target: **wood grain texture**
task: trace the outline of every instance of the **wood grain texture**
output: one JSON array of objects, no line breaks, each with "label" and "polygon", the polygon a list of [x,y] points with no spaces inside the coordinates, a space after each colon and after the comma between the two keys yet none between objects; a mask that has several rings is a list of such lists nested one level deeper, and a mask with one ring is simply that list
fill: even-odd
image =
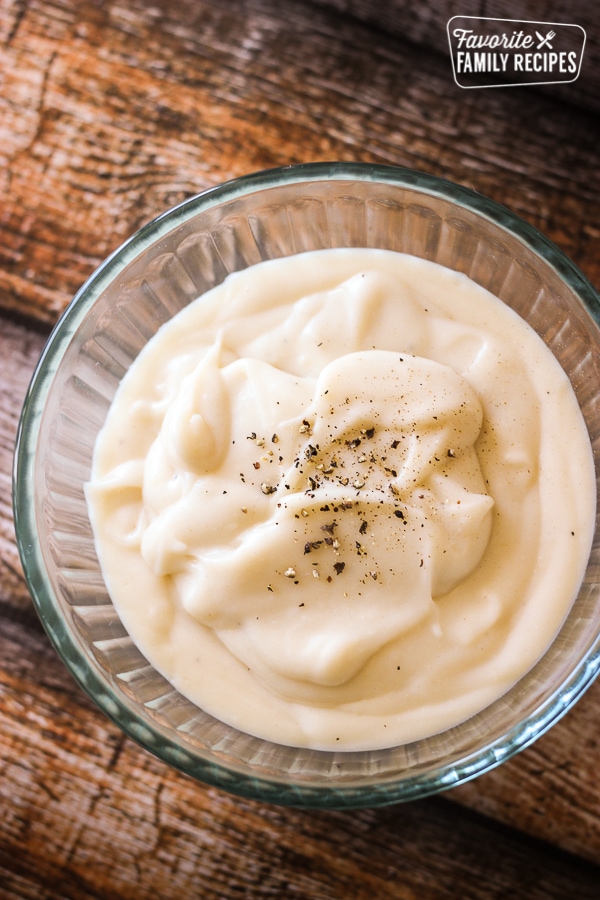
[{"label": "wood grain texture", "polygon": [[597,112],[600,108],[600,10],[597,4],[582,0],[461,0],[460,4],[452,0],[416,3],[411,0],[313,0],[318,3],[337,10],[420,46],[435,50],[450,59],[447,24],[453,16],[500,19],[507,20],[506,34],[519,29],[518,21],[576,24],[586,31],[586,41],[580,74],[576,81],[568,84],[551,84],[537,87],[536,91]]},{"label": "wood grain texture", "polygon": [[0,469],[0,610],[3,606],[13,616],[19,611],[25,613],[31,609],[31,601],[22,571],[15,539],[12,504],[12,468],[15,440],[20,412],[30,377],[42,351],[45,340],[43,336],[20,328],[11,322],[2,321],[0,325]]},{"label": "wood grain texture", "polygon": [[600,261],[592,246],[598,238],[598,123],[594,118],[526,89],[519,91],[461,91],[453,82],[447,60],[324,9],[296,2],[281,17],[276,0],[253,0],[217,5],[206,2],[99,3],[56,0],[24,7],[13,0],[0,0],[1,65],[6,75],[0,106],[0,183],[6,197],[0,224],[0,305],[6,310],[52,323],[93,267],[139,226],[179,200],[211,184],[252,170],[294,162],[338,158],[405,165],[454,179],[500,201],[544,231],[598,284]]},{"label": "wood grain texture", "polygon": [[77,691],[40,630],[6,622],[0,637],[1,668],[0,721],[3,749],[0,765],[0,803],[4,812],[0,837],[0,896],[4,898],[126,898],[134,900],[196,896],[210,898],[297,896],[313,900],[389,898],[478,898],[521,896],[538,900],[596,897],[599,869],[439,798],[388,809],[353,812],[320,812],[288,810],[237,798],[197,784],[165,766],[124,737]]},{"label": "wood grain texture", "polygon": [[[406,165],[458,181],[504,203],[548,235],[600,285],[598,117],[572,103],[525,88],[519,91],[461,91],[453,82],[447,57],[425,42],[425,31],[445,4],[407,4],[391,0],[387,11],[397,17],[394,30],[363,15],[369,0],[288,3],[284,16],[277,0],[182,0],[177,5],[165,0],[0,0],[0,691],[0,898],[128,898],[296,896],[301,898],[596,897],[600,876],[600,747],[597,728],[600,682],[593,686],[572,712],[533,746],[491,773],[437,798],[391,809],[341,813],[287,811],[238,799],[194,783],[160,763],[124,737],[82,694],[53,652],[32,609],[15,546],[10,490],[13,447],[21,404],[46,333],[92,269],[138,227],[169,206],[211,184],[267,166],[334,158]],[[499,16],[500,0],[480,7]]]}]

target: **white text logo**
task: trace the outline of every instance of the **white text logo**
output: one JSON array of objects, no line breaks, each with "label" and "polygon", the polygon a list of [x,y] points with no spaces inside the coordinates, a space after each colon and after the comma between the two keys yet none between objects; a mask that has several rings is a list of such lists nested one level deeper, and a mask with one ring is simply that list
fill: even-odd
[{"label": "white text logo", "polygon": [[462,88],[473,88],[574,82],[580,74],[586,37],[584,29],[577,24],[553,23],[461,16],[455,16],[449,20],[447,28],[455,82]]}]

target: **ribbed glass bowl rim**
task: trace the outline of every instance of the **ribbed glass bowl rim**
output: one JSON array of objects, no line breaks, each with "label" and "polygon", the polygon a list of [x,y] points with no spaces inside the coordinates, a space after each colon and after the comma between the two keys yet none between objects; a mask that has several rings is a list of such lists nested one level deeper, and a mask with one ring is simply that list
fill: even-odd
[{"label": "ribbed glass bowl rim", "polygon": [[380,806],[429,796],[485,773],[525,748],[556,723],[581,696],[600,672],[600,634],[585,658],[580,660],[560,688],[531,714],[499,738],[453,762],[423,773],[369,783],[306,785],[238,771],[234,767],[199,756],[170,737],[168,729],[156,725],[152,742],[142,736],[152,726],[132,709],[89,664],[72,635],[49,584],[37,536],[33,476],[40,423],[49,390],[73,335],[107,285],[120,276],[120,272],[150,245],[199,213],[246,195],[276,187],[324,181],[341,181],[386,184],[435,196],[484,217],[519,240],[554,269],[600,326],[600,295],[577,266],[546,236],[508,209],[469,188],[417,170],[397,166],[348,162],[300,163],[256,172],[210,187],[172,207],[142,227],[101,263],[78,291],[52,330],[32,377],[22,409],[15,446],[13,478],[13,507],[17,546],[34,606],[53,646],[78,684],[113,722],[133,740],[165,762],[200,781],[252,799],[263,799],[294,807],[349,808]]}]

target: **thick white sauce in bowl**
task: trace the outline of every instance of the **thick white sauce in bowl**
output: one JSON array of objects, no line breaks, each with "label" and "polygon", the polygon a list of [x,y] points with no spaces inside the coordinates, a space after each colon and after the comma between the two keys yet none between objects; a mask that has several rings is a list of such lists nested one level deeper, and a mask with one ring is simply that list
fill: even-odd
[{"label": "thick white sauce in bowl", "polygon": [[551,352],[520,317],[466,277],[432,263],[389,251],[345,249],[317,251],[263,263],[231,276],[163,326],[132,365],[118,391],[96,445],[92,476],[86,490],[99,559],[110,595],[128,631],[149,661],[198,706],[241,730],[276,742],[325,749],[381,748],[422,738],[462,722],[504,694],[543,654],[560,627],[576,595],[588,559],[595,514],[595,480],[589,438],[571,386]]}]

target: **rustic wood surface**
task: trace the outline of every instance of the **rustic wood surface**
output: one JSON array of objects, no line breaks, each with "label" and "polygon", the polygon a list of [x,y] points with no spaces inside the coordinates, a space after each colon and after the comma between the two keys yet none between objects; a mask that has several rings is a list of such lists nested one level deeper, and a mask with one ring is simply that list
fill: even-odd
[{"label": "rustic wood surface", "polygon": [[[399,0],[389,27],[372,14],[375,0],[313,2],[170,0],[0,0],[0,898],[114,898],[229,897],[383,898],[598,897],[600,887],[600,682],[596,683],[570,713],[536,744],[494,771],[443,796],[401,806],[353,813],[285,810],[237,798],[197,784],[163,765],[123,736],[78,689],[51,648],[32,608],[15,547],[11,502],[12,453],[20,407],[30,377],[53,322],[94,267],[140,225],[165,208],[211,184],[258,169],[293,162],[336,159],[402,164],[456,180],[500,201],[546,233],[600,286],[598,116],[576,91],[555,96],[532,88],[462,91],[454,84],[448,58],[440,51],[440,10],[416,19]],[[552,3],[543,3],[540,18],[552,20]]]},{"label": "rustic wood surface", "polygon": [[506,30],[508,34],[519,28],[518,22],[543,22],[579,25],[586,32],[586,48],[579,78],[574,83],[546,85],[543,89],[544,93],[562,98],[571,105],[576,104],[588,109],[600,111],[600,18],[596,4],[587,0],[461,0],[460,5],[453,0],[439,0],[417,3],[412,0],[313,0],[328,8],[332,8],[389,31],[415,44],[436,50],[449,56],[447,24],[453,16],[487,18],[507,20]]}]

